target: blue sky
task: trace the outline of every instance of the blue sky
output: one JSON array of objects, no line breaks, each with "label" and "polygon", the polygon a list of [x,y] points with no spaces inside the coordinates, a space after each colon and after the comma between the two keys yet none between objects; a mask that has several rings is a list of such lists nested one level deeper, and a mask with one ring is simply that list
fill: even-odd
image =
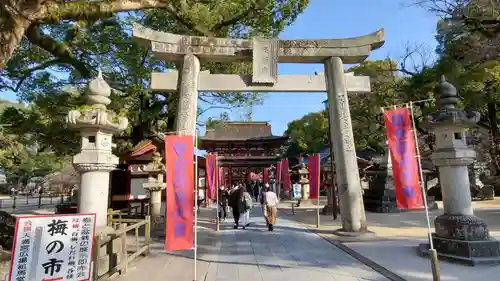
[{"label": "blue sky", "polygon": [[[424,9],[409,5],[413,0],[311,0],[309,5],[305,12],[299,16],[296,22],[281,34],[280,39],[323,39],[353,37],[368,34],[381,28],[385,28],[386,44],[380,49],[373,52],[369,59],[383,59],[390,57],[397,60],[405,53],[405,47],[408,43],[413,44],[423,44],[428,51],[434,51],[436,45],[434,37],[436,29],[437,17]],[[264,105],[254,107],[252,117],[254,121],[270,121],[274,135],[281,135],[286,129],[288,123],[309,113],[323,109],[322,101],[326,100],[326,93],[270,93],[265,96]],[[323,65],[317,64],[279,64],[279,74],[312,74],[316,71],[323,72]],[[241,118],[241,112],[233,112],[229,117],[236,119]]]},{"label": "blue sky", "polygon": [[[280,35],[280,39],[324,39],[353,37],[368,34],[381,28],[385,28],[386,44],[380,49],[373,52],[369,59],[384,59],[388,57],[398,60],[405,52],[405,47],[408,43],[413,44],[422,44],[428,51],[433,51],[436,44],[434,39],[437,20],[436,16],[419,7],[409,5],[414,0],[311,0],[307,9],[298,17],[297,21]],[[309,113],[323,109],[322,101],[326,100],[326,93],[270,93],[265,95],[264,104],[254,107],[252,117],[254,121],[270,121],[274,135],[281,135],[286,129],[288,123]],[[316,72],[323,72],[323,66],[319,64],[279,64],[279,74],[312,74]],[[243,112],[235,109],[230,115],[231,120],[237,120],[241,118]],[[218,116],[218,112],[212,110],[203,116],[202,120]],[[16,95],[2,92],[2,98],[14,100]]]}]

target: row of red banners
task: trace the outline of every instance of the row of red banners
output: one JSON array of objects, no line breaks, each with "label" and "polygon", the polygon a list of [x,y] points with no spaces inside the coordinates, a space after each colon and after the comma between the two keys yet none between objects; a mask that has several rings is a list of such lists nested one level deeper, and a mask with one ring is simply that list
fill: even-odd
[{"label": "row of red banners", "polygon": [[[208,154],[206,157],[206,166],[207,198],[210,199],[215,199],[216,189],[223,181],[223,172],[222,168],[218,168],[217,155],[213,154]],[[308,166],[309,170],[310,198],[314,199],[318,198],[320,182],[319,178],[320,174],[320,158],[319,154],[314,154],[309,157]],[[288,169],[282,169],[282,167],[288,167],[288,159],[282,159],[277,164],[276,171],[278,176],[277,181],[279,183],[283,183],[283,188],[285,192],[289,191],[291,184]],[[263,182],[267,183],[269,179],[269,168],[265,168],[263,172]],[[254,177],[250,176],[250,179],[255,179],[255,174]]]},{"label": "row of red banners", "polygon": [[[217,155],[213,154],[209,154],[205,157],[206,159],[206,189],[207,199],[216,199],[216,191],[217,187],[223,184],[224,180],[223,175],[224,175],[224,171],[222,167],[218,168]],[[291,185],[290,181],[290,177],[287,169],[281,169],[281,167],[288,167],[288,159],[283,159],[278,162],[276,166],[277,183],[283,183],[285,192],[289,190]],[[264,168],[262,177],[263,183],[268,183],[269,179],[269,168]],[[261,179],[254,173],[249,174],[249,179],[254,180]],[[319,163],[318,165],[314,167],[319,167]],[[217,183],[216,178],[218,181]]]},{"label": "row of red banners", "polygon": [[[165,250],[168,251],[189,249],[193,247],[194,189],[194,172],[193,157],[194,153],[193,136],[165,136],[166,170],[166,227]],[[410,113],[407,108],[384,109],[384,118],[387,134],[388,144],[391,156],[397,204],[399,209],[423,209],[423,199],[420,184],[418,163]],[[208,199],[215,199],[217,184],[222,182],[223,170],[217,166],[217,155],[210,154],[206,156],[207,194]],[[313,154],[308,160],[310,191],[310,198],[318,198],[319,190],[320,159],[319,154]],[[291,184],[290,180],[288,159],[283,159],[276,164],[277,183],[281,183],[285,193],[290,192]],[[269,175],[269,170],[265,169],[263,177],[267,183]]]}]

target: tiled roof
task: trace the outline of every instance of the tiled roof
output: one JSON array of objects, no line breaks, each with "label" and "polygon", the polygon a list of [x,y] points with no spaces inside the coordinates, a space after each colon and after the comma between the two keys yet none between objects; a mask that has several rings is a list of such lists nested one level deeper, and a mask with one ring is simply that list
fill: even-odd
[{"label": "tiled roof", "polygon": [[266,139],[272,139],[277,137],[273,136],[271,130],[271,126],[266,122],[224,122],[223,124],[215,126],[214,128],[206,129],[206,135],[201,139],[208,140],[237,140]]}]

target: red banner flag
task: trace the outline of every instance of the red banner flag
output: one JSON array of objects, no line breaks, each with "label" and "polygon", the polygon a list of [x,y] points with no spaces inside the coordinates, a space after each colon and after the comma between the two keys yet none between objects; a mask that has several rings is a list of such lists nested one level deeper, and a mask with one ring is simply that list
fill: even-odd
[{"label": "red banner flag", "polygon": [[269,179],[269,168],[264,168],[263,175],[263,182],[264,184],[268,183]]},{"label": "red banner flag", "polygon": [[282,164],[281,160],[276,163],[276,183],[279,184],[281,183],[282,173],[282,168],[281,170]]},{"label": "red banner flag", "polygon": [[219,167],[218,170],[218,179],[217,186],[219,187],[221,186],[225,186],[224,180],[224,176],[225,174],[224,169],[223,167]]},{"label": "red banner flag", "polygon": [[194,172],[193,157],[194,153],[193,136],[179,136],[171,135],[164,138],[165,147],[166,171],[166,224],[165,251],[185,250],[193,248],[193,229],[194,207]]},{"label": "red banner flag", "polygon": [[206,157],[206,171],[207,193],[207,199],[215,199],[215,196],[217,185],[216,181],[218,180],[217,171],[217,155],[213,154],[207,154]]},{"label": "red banner flag", "polygon": [[320,181],[319,183],[320,169],[320,155],[318,154],[314,154],[308,157],[309,181],[309,198],[313,199],[317,199],[319,195],[319,187]]},{"label": "red banner flag", "polygon": [[394,109],[384,110],[384,117],[387,133],[388,145],[390,150],[393,170],[393,175],[396,195],[397,205],[398,209],[420,209],[424,207],[422,194],[419,179],[419,173],[416,155],[415,142],[412,130],[412,124],[408,108],[396,108]]},{"label": "red banner flag", "polygon": [[289,168],[288,159],[283,159],[282,162],[281,167],[282,165],[282,178],[283,188],[284,192],[288,192],[290,191],[291,181],[290,183]]}]

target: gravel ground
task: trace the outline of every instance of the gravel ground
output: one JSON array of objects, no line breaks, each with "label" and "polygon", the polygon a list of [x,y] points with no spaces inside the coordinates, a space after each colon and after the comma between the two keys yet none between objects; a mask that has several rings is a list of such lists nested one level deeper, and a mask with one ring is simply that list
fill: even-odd
[{"label": "gravel ground", "polygon": [[10,265],[11,255],[11,251],[10,251],[2,249],[0,251],[0,280],[3,280],[4,276],[8,273]]}]

